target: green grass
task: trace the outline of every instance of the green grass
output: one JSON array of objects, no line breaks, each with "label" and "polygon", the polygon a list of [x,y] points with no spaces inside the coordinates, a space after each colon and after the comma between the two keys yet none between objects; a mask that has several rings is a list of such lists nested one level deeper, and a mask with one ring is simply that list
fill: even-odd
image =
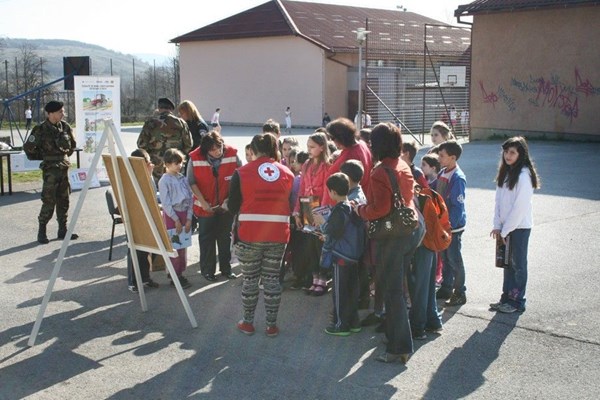
[{"label": "green grass", "polygon": [[37,171],[14,172],[12,174],[12,180],[13,184],[18,183],[27,183],[41,181],[42,179],[42,170],[35,170]]},{"label": "green grass", "polygon": [[[33,170],[35,171],[16,172],[12,171],[12,182],[13,184],[34,182],[42,180],[42,170]],[[5,182],[7,182],[8,176],[7,161],[3,158],[2,163],[3,161],[3,177]]]}]

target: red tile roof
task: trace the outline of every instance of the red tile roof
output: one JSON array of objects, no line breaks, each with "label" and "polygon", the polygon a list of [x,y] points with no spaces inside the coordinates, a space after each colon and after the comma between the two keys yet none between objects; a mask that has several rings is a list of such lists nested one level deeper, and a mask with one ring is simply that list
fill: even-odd
[{"label": "red tile roof", "polygon": [[[423,33],[425,24],[446,25],[441,22],[415,13],[401,11],[283,0],[272,0],[261,5],[173,39],[173,43],[196,41],[267,37],[272,36],[300,36],[327,50],[338,52],[356,52],[358,47],[356,40],[356,29],[362,27],[367,28],[367,18],[369,22],[368,28],[371,32],[368,38],[368,45],[372,49],[379,48],[389,48],[395,45],[402,48],[403,52],[423,52]],[[470,33],[462,28],[434,27],[439,33],[428,38],[428,46],[433,50],[459,52],[463,51],[470,45]]]},{"label": "red tile roof", "polygon": [[455,12],[455,16],[463,16],[483,13],[498,12],[510,12],[529,9],[546,8],[561,8],[585,5],[599,5],[598,0],[477,0],[468,4],[459,6]]}]

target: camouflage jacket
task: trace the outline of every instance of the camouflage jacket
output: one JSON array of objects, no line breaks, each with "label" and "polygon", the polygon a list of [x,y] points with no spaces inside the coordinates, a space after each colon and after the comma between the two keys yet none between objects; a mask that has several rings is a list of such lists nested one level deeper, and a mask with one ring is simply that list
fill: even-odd
[{"label": "camouflage jacket", "polygon": [[68,168],[70,165],[69,157],[74,151],[76,147],[76,142],[73,134],[72,129],[68,123],[61,121],[54,125],[47,118],[43,123],[34,127],[24,144],[23,148],[27,156],[30,160],[43,160],[39,168],[43,169],[53,167]]},{"label": "camouflage jacket", "polygon": [[146,121],[138,138],[137,143],[138,148],[144,149],[151,155],[157,155],[162,157],[167,149],[172,148],[177,148],[187,155],[192,146],[192,140],[190,132],[186,122],[182,119],[177,117],[170,112],[163,112]]}]

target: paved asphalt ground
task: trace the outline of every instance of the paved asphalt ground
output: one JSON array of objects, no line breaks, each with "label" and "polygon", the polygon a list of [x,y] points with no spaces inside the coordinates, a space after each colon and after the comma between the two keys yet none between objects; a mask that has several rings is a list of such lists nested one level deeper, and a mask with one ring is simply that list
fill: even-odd
[{"label": "paved asphalt ground", "polygon": [[[499,159],[499,142],[466,142],[460,163],[468,178],[467,204],[468,226],[463,238],[463,253],[467,271],[468,303],[462,307],[444,310],[444,332],[415,343],[415,353],[407,364],[380,364],[374,357],[383,350],[382,335],[369,328],[344,339],[323,334],[331,304],[330,297],[310,297],[299,291],[284,290],[278,323],[282,333],[273,339],[264,335],[264,304],[259,301],[255,336],[247,337],[235,329],[241,314],[241,279],[208,283],[198,273],[198,242],[189,250],[187,276],[193,285],[186,292],[199,326],[193,330],[176,293],[161,270],[151,275],[161,286],[146,292],[149,311],[142,313],[138,296],[127,291],[124,229],[118,225],[113,261],[107,261],[111,222],[104,199],[105,188],[89,190],[76,229],[81,238],[70,244],[34,347],[28,347],[27,343],[62,242],[55,239],[43,247],[35,241],[41,182],[16,186],[13,195],[0,197],[0,399],[283,399],[449,399],[464,398],[597,399],[600,376],[600,281],[597,276],[600,265],[600,176],[597,172],[600,144],[552,142],[531,142],[531,149],[544,185],[534,197],[535,226],[530,240],[529,261],[528,307],[526,313],[503,315],[488,311],[488,304],[498,300],[502,283],[502,271],[494,267],[494,241],[489,238],[494,198],[494,177]],[[249,141],[256,128],[223,128],[226,140],[241,149]],[[128,151],[134,147],[139,127],[122,132]],[[71,213],[81,192],[71,194]],[[49,223],[49,235],[55,236],[56,221]],[[304,144],[307,131],[295,132]]]}]

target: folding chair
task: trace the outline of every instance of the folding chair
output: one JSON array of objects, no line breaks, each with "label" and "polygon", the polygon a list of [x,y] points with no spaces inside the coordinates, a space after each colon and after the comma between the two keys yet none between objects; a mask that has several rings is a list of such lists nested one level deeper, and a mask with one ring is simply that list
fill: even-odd
[{"label": "folding chair", "polygon": [[113,222],[112,225],[111,236],[110,240],[109,261],[112,259],[113,241],[114,241],[115,225],[123,223],[120,212],[118,208],[115,203],[112,191],[108,188],[105,193],[106,200],[109,213]]}]

